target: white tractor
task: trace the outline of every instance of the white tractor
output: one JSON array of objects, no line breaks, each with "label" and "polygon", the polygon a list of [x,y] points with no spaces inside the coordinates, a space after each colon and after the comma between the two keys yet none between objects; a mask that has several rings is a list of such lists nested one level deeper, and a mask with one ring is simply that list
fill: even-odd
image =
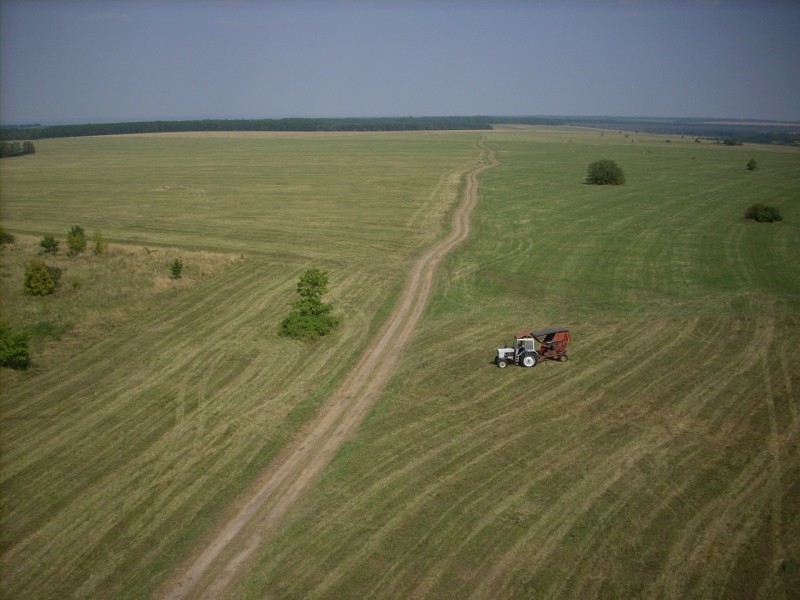
[{"label": "white tractor", "polygon": [[498,348],[495,361],[498,367],[504,368],[509,364],[516,364],[528,368],[535,367],[538,361],[539,356],[535,349],[535,340],[531,337],[517,337],[515,340],[515,347],[508,348]]}]

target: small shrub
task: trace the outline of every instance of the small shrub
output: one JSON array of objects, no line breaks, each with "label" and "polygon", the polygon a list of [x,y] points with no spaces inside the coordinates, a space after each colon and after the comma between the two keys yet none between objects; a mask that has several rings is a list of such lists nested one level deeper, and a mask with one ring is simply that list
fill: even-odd
[{"label": "small shrub", "polygon": [[752,171],[758,169],[758,165],[755,159],[751,158],[748,162],[746,166],[748,170]]},{"label": "small shrub", "polygon": [[600,185],[623,185],[625,182],[625,177],[621,168],[612,160],[605,159],[593,162],[589,165],[586,179],[586,183]]},{"label": "small shrub", "polygon": [[31,295],[46,296],[55,292],[57,283],[52,271],[47,266],[44,262],[38,259],[30,259],[26,265],[24,280],[24,286],[25,292]]},{"label": "small shrub", "polygon": [[24,369],[28,367],[30,362],[28,342],[28,334],[24,331],[18,331],[14,332],[10,327],[5,324],[0,323],[0,365],[6,367],[16,369]]},{"label": "small shrub", "polygon": [[751,219],[757,222],[766,222],[764,223],[779,222],[783,220],[778,209],[774,207],[765,205],[761,203],[754,203],[745,210],[744,219]]},{"label": "small shrub", "polygon": [[82,227],[78,225],[74,225],[70,230],[67,236],[66,242],[68,247],[69,255],[75,255],[81,253],[86,249],[87,242],[85,233]]},{"label": "small shrub", "polygon": [[45,235],[40,242],[40,246],[42,247],[44,253],[53,254],[57,253],[59,243],[54,237],[50,235]]},{"label": "small shrub", "polygon": [[1,225],[0,227],[0,245],[8,244],[12,243],[16,240],[13,235],[5,230]]},{"label": "small shrub", "polygon": [[102,254],[106,252],[108,247],[108,243],[100,231],[94,233],[93,238],[93,254],[98,255]]},{"label": "small shrub", "polygon": [[171,277],[173,279],[178,279],[182,277],[182,272],[183,264],[181,260],[176,258],[170,265]]}]

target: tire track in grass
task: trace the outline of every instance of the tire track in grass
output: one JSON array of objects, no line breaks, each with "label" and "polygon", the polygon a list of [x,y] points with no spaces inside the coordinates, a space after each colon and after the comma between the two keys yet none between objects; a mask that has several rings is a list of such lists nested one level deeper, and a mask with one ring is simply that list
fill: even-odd
[{"label": "tire track in grass", "polygon": [[[276,530],[285,514],[294,502],[317,478],[347,437],[356,429],[374,400],[386,385],[399,358],[427,304],[437,267],[445,255],[469,235],[471,213],[477,202],[478,174],[498,164],[494,156],[481,142],[481,164],[466,173],[466,186],[461,204],[454,213],[451,232],[445,239],[421,257],[414,266],[397,306],[372,345],[365,350],[363,357],[328,401],[306,437],[295,444],[276,462],[254,496],[234,518],[223,526],[208,546],[186,569],[168,583],[163,596],[172,600],[184,598],[202,586],[201,595],[206,598],[219,596],[247,562],[258,546]],[[255,535],[244,531],[248,527],[256,529]]]}]

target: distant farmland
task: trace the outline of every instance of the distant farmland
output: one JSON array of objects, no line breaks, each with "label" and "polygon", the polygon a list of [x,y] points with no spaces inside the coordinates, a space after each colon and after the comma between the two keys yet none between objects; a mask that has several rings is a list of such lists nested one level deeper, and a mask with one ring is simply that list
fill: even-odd
[{"label": "distant farmland", "polygon": [[[249,563],[224,591],[227,597],[633,598],[789,598],[800,585],[800,157],[797,149],[750,145],[731,147],[644,134],[539,126],[520,130],[446,133],[200,134],[37,140],[36,155],[2,161],[2,224],[18,241],[2,250],[2,317],[33,332],[34,365],[27,372],[2,371],[2,587],[6,597],[150,597],[200,548],[287,443],[305,427],[388,315],[412,263],[446,233],[467,171],[478,163],[480,139],[500,163],[482,174],[471,235],[441,266],[430,304],[388,388],[312,489],[292,507],[279,531],[256,548]],[[327,269],[342,328],[312,347],[276,336],[300,271],[311,264]],[[44,234],[62,236],[75,222],[110,239],[109,256],[51,259],[63,269],[61,290],[47,299],[26,298],[21,289],[22,265]],[[495,348],[524,326],[566,325],[573,333],[569,362],[501,370],[491,365]],[[611,158],[625,170],[626,186],[600,187],[583,184],[589,162]],[[761,225],[741,218],[753,201],[780,207],[784,222]],[[187,267],[180,283],[168,280],[168,262],[179,255]]]}]

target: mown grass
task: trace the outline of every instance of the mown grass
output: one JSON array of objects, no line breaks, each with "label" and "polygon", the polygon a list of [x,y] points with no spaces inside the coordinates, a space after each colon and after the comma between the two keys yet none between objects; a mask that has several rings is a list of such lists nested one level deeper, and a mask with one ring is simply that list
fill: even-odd
[{"label": "mown grass", "polygon": [[[457,196],[459,174],[479,159],[476,134],[433,134],[169,136],[50,140],[37,143],[37,155],[2,162],[2,223],[18,240],[2,249],[3,316],[15,327],[39,331],[31,368],[23,372],[2,371],[2,590],[9,597],[146,597],[193,550],[288,439],[303,426],[385,317],[410,262],[441,234]],[[278,325],[287,312],[299,274],[310,265],[330,272],[330,300],[343,322],[334,333],[313,346],[278,337]],[[59,239],[77,222],[90,232],[99,231],[111,242],[108,255],[47,258],[64,269],[61,289],[52,296],[32,299],[21,291],[24,260],[37,252],[38,239],[49,233]],[[177,256],[185,265],[182,280],[169,280],[168,265]]]},{"label": "mown grass", "polygon": [[[310,495],[295,507],[278,539],[261,549],[255,568],[229,591],[230,597],[673,597],[787,598],[800,586],[799,307],[800,156],[796,150],[750,146],[730,148],[692,141],[563,128],[483,134],[502,164],[481,176],[481,197],[471,239],[444,264],[433,301],[392,385]],[[9,597],[146,597],[218,522],[225,510],[314,410],[385,316],[409,262],[437,236],[454,199],[458,173],[477,159],[476,134],[349,134],[328,136],[174,136],[42,141],[35,156],[2,163],[2,224],[34,248],[39,236],[67,231],[74,222],[104,233],[113,243],[108,259],[65,259],[65,281],[75,276],[84,285],[41,301],[24,297],[8,249],[3,250],[3,312],[60,341],[40,352],[30,373],[2,373],[2,586]],[[300,271],[312,263],[331,272],[331,300],[346,317],[342,329],[312,349],[276,336]],[[566,324],[575,335],[568,363],[500,371],[491,363],[495,349],[524,325]],[[624,169],[628,183],[619,189],[583,185],[589,162],[610,157]],[[743,210],[757,200],[780,208],[783,224],[744,222]],[[173,249],[185,253],[185,282],[163,281]],[[226,257],[205,275],[193,270],[200,249]],[[124,278],[106,286],[108,272],[122,270]],[[745,170],[751,156],[761,165],[757,173]],[[51,323],[70,325],[57,335]]]},{"label": "mown grass", "polygon": [[[800,153],[795,149],[756,147],[729,148],[690,140],[570,129],[488,133],[485,144],[497,151],[500,166],[484,173],[472,237],[444,265],[435,296],[392,385],[354,438],[336,458],[317,488],[295,508],[278,540],[262,548],[256,566],[230,592],[234,597],[549,598],[790,598],[800,586],[800,243]],[[493,351],[523,326],[567,325],[574,335],[569,362],[500,370],[492,365]],[[587,164],[601,158],[614,159],[625,171],[628,185],[608,188],[583,185]],[[785,222],[771,226],[743,220],[744,209],[757,200],[780,208]],[[753,155],[764,168],[755,174],[745,167]]]}]

